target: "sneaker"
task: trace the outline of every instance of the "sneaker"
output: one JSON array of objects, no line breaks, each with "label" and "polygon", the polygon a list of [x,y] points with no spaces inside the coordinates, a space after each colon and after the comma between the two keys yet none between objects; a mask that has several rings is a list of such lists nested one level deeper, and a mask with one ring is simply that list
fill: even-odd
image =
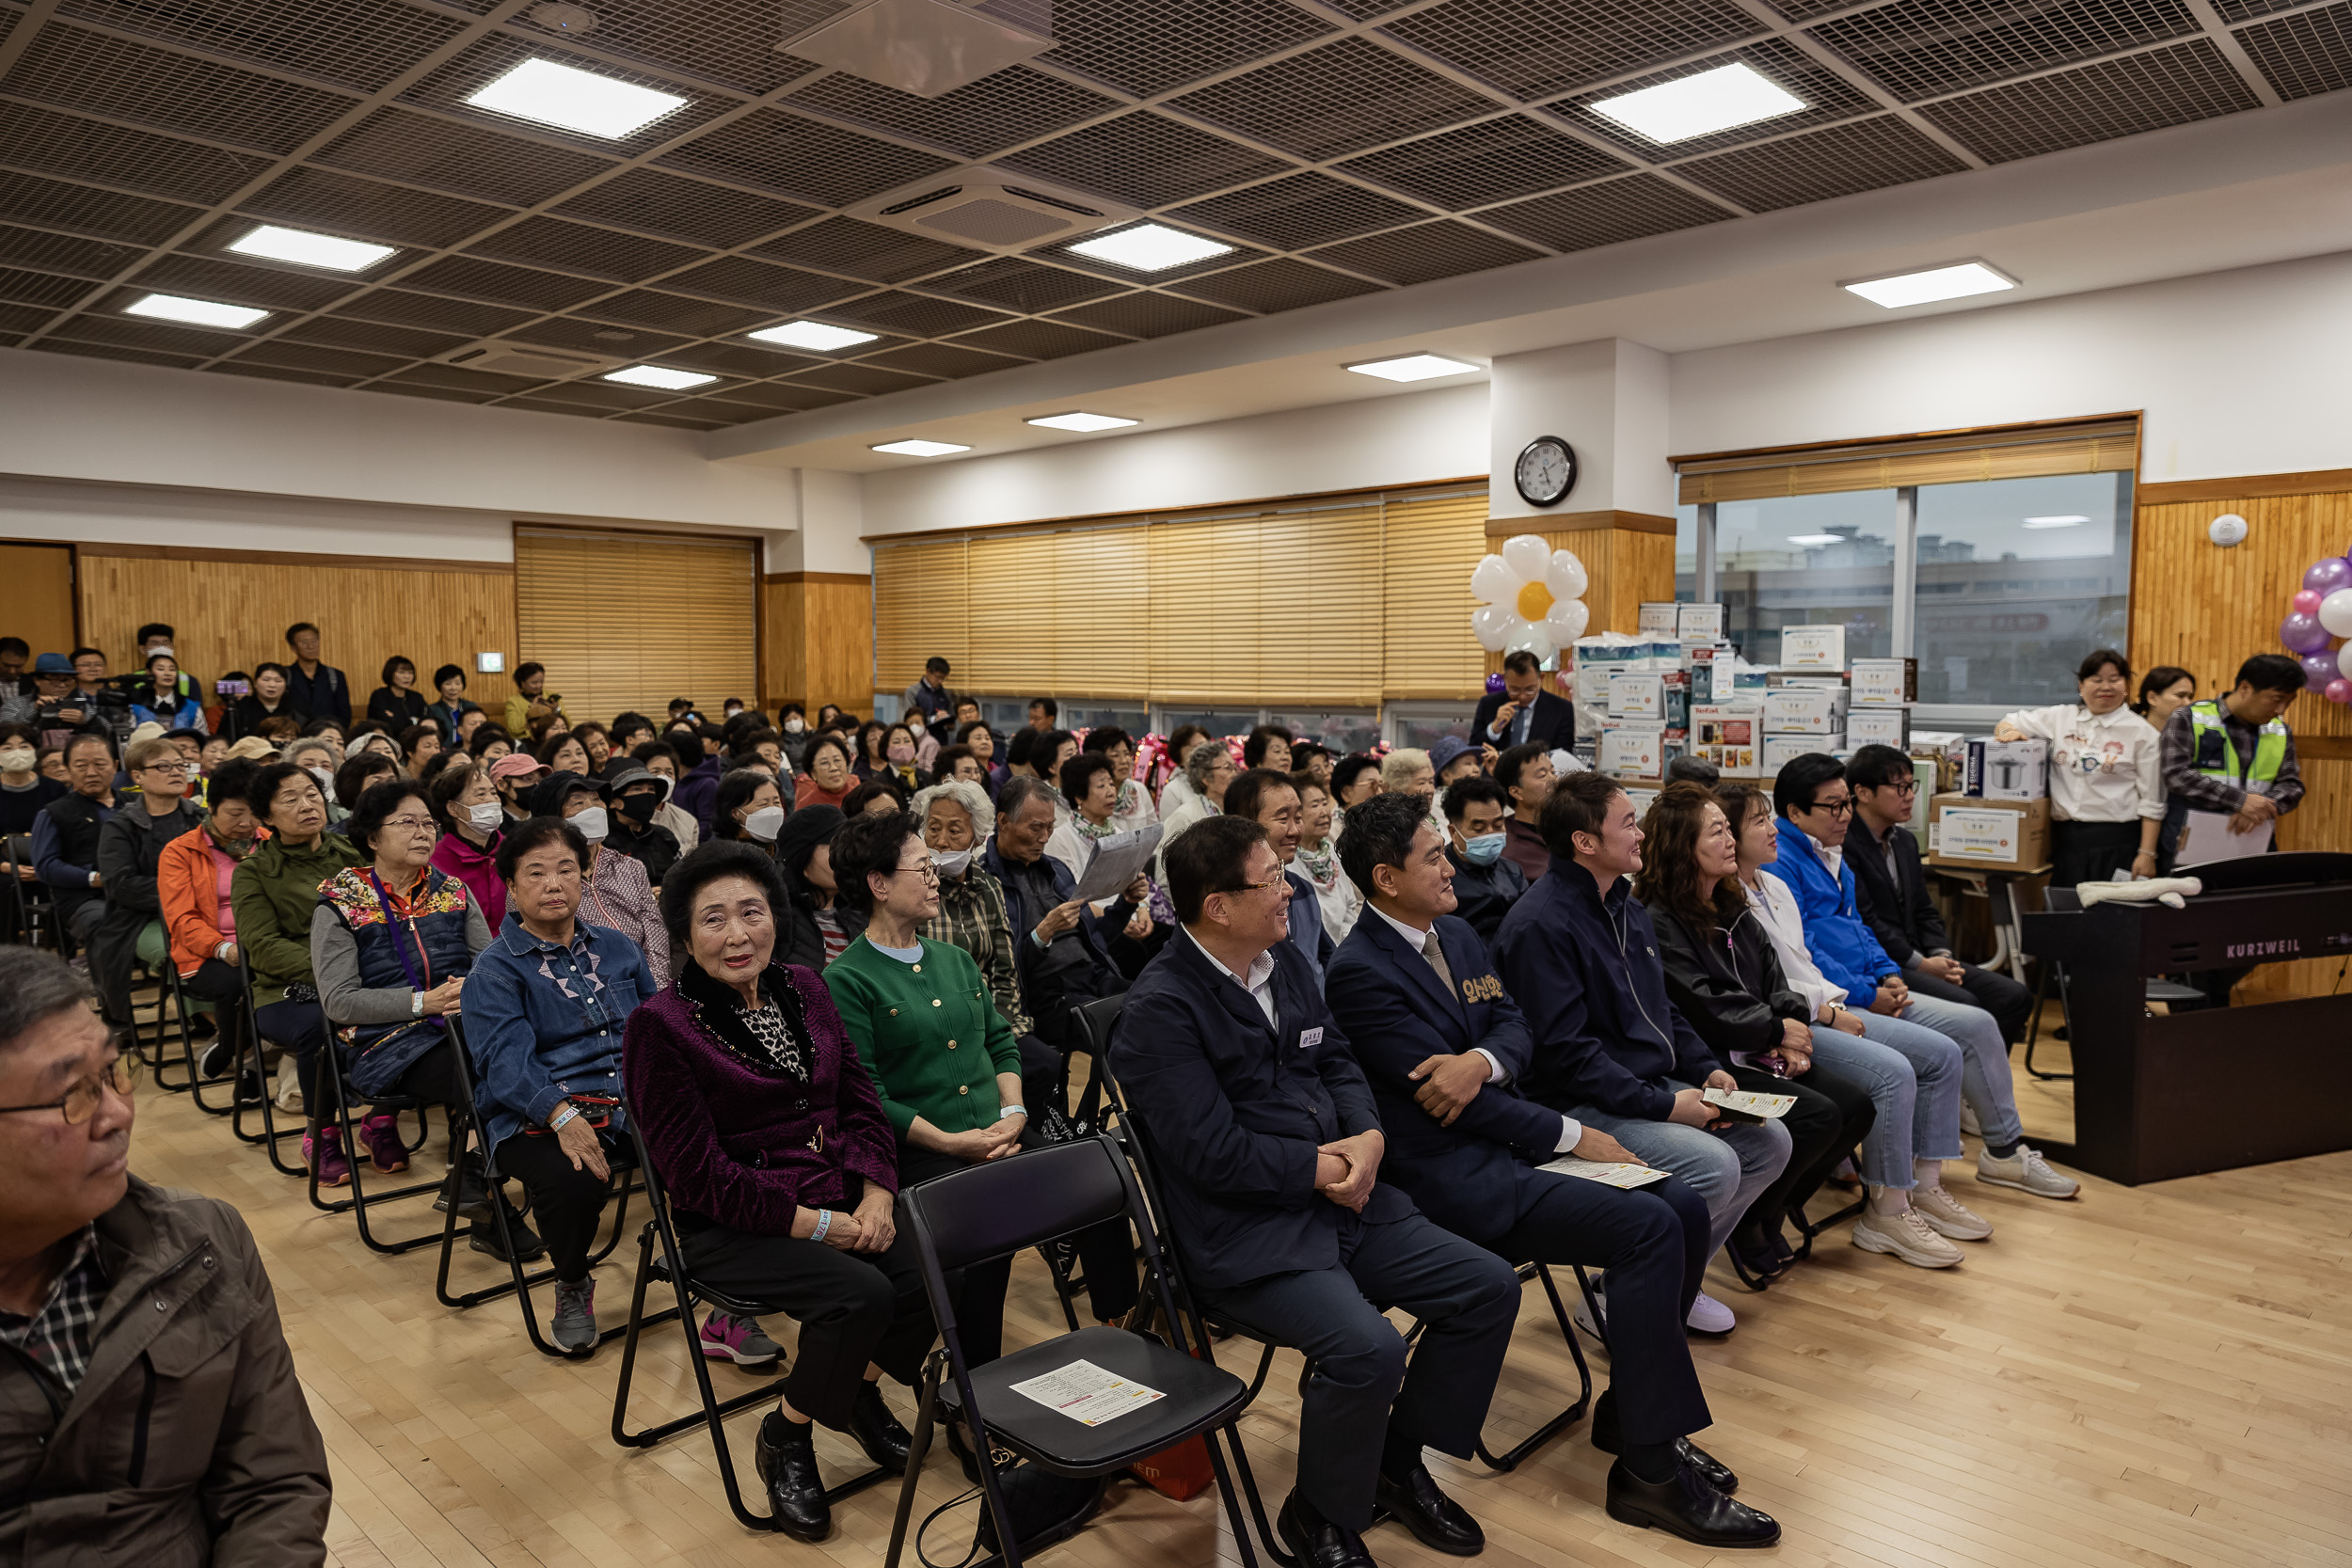
[{"label": "sneaker", "polygon": [[1600,1304],[1600,1319],[1597,1322],[1591,1304],[1582,1291],[1576,1291],[1571,1298],[1570,1315],[1577,1327],[1597,1342],[1606,1348],[1605,1334],[1606,1296],[1602,1284],[1596,1280],[1592,1294]]},{"label": "sneaker", "polygon": [[432,1204],[436,1211],[447,1212],[453,1201],[459,1217],[472,1221],[486,1222],[491,1218],[486,1176],[479,1152],[469,1150],[453,1170],[454,1191],[447,1179]]},{"label": "sneaker", "polygon": [[705,1358],[727,1358],[740,1366],[766,1366],[779,1359],[782,1348],[763,1332],[755,1318],[738,1317],[713,1310],[707,1315],[699,1338],[700,1350]]},{"label": "sneaker", "polygon": [[509,1230],[514,1243],[515,1257],[510,1260],[503,1250],[494,1218],[477,1219],[470,1227],[469,1248],[502,1261],[531,1262],[544,1256],[547,1250],[545,1243],[524,1223],[522,1214],[509,1202],[505,1206]]},{"label": "sneaker", "polygon": [[1994,1159],[1987,1149],[1979,1152],[1977,1178],[1979,1183],[2016,1188],[2036,1196],[2057,1199],[2071,1199],[2079,1194],[2080,1183],[2057,1172],[2035,1148],[2021,1143],[2009,1160]]},{"label": "sneaker", "polygon": [[340,1127],[324,1126],[313,1135],[306,1132],[300,1140],[301,1152],[306,1165],[315,1173],[318,1185],[323,1188],[339,1188],[349,1184],[352,1175],[350,1164],[341,1147]]},{"label": "sneaker", "polygon": [[1691,1331],[1716,1335],[1726,1334],[1735,1329],[1737,1319],[1729,1307],[1702,1291],[1696,1295],[1686,1320],[1686,1325]]},{"label": "sneaker", "polygon": [[236,1053],[234,1043],[225,1038],[216,1040],[205,1049],[199,1060],[199,1076],[207,1081],[218,1080],[228,1074]]},{"label": "sneaker", "polygon": [[1964,1135],[1981,1137],[1982,1133],[1980,1124],[1973,1108],[1963,1100],[1961,1105],[1959,1114],[1960,1131]]},{"label": "sneaker", "polygon": [[560,1348],[572,1354],[581,1354],[596,1348],[599,1336],[595,1315],[595,1282],[591,1277],[572,1285],[558,1280],[555,1287],[556,1308],[550,1328],[551,1338]]},{"label": "sneaker", "polygon": [[1970,1211],[1943,1187],[1915,1187],[1911,1196],[1912,1209],[1937,1233],[1948,1239],[1962,1241],[1979,1241],[1989,1238],[1994,1228],[1991,1223]]},{"label": "sneaker", "polygon": [[1907,1209],[1898,1214],[1884,1214],[1867,1209],[1851,1232],[1851,1243],[1865,1251],[1893,1255],[1917,1268],[1941,1268],[1953,1266],[1963,1260],[1961,1249],[1936,1233],[1917,1209]]},{"label": "sneaker", "polygon": [[373,1167],[381,1174],[397,1174],[408,1169],[407,1151],[395,1117],[389,1115],[373,1115],[363,1119],[358,1132],[358,1141],[367,1148]]}]

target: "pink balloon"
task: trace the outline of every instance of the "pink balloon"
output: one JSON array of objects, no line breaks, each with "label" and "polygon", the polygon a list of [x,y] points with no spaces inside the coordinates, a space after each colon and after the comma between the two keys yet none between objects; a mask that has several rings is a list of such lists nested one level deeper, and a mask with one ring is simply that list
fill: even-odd
[{"label": "pink balloon", "polygon": [[2306,615],[2315,615],[2325,595],[2312,589],[2304,589],[2297,592],[2289,602],[2292,613]]},{"label": "pink balloon", "polygon": [[2279,634],[2281,644],[2291,652],[2298,654],[2318,654],[2327,649],[2330,641],[2329,632],[2312,615],[2297,613],[2289,615],[2280,625]]},{"label": "pink balloon", "polygon": [[2316,562],[2306,573],[2303,581],[2304,588],[2325,595],[2339,589],[2352,585],[2352,562],[2341,557],[2329,557]]},{"label": "pink balloon", "polygon": [[2328,684],[2325,690],[2324,694],[2328,701],[2339,705],[2352,704],[2352,681],[2340,677]]}]

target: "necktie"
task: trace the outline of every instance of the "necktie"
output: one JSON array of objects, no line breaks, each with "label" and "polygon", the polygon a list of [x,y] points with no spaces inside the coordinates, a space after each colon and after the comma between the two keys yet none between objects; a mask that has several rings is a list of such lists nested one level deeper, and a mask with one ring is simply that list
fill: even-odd
[{"label": "necktie", "polygon": [[1443,956],[1438,934],[1433,929],[1425,935],[1422,952],[1450,996],[1454,991],[1454,984],[1449,968]]}]

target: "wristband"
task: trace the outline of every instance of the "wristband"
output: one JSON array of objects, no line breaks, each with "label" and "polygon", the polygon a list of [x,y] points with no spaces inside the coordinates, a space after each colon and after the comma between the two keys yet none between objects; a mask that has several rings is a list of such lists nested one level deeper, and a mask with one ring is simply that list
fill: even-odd
[{"label": "wristband", "polygon": [[1025,1118],[1028,1115],[1025,1106],[1017,1104],[1000,1107],[1000,1118],[1018,1114]]},{"label": "wristband", "polygon": [[413,991],[412,996],[412,1017],[421,1019],[423,1015],[424,1006],[424,994],[421,991]]},{"label": "wristband", "polygon": [[817,1224],[810,1240],[822,1241],[827,1233],[833,1221],[833,1212],[828,1209],[819,1209],[818,1212]]},{"label": "wristband", "polygon": [[550,1132],[557,1132],[580,1115],[579,1108],[566,1101],[560,1113],[548,1124]]}]

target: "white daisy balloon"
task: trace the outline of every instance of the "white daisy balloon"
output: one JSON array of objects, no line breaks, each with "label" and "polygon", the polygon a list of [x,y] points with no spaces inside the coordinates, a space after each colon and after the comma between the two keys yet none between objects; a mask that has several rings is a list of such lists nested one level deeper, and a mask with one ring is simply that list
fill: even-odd
[{"label": "white daisy balloon", "polygon": [[1473,612],[1472,629],[1482,646],[1491,652],[1530,651],[1542,659],[1571,644],[1586,628],[1590,613],[1581,597],[1589,587],[1589,576],[1579,559],[1567,549],[1550,549],[1540,535],[1523,534],[1506,540],[1500,554],[1486,555],[1472,573],[1470,587],[1482,605]]}]

